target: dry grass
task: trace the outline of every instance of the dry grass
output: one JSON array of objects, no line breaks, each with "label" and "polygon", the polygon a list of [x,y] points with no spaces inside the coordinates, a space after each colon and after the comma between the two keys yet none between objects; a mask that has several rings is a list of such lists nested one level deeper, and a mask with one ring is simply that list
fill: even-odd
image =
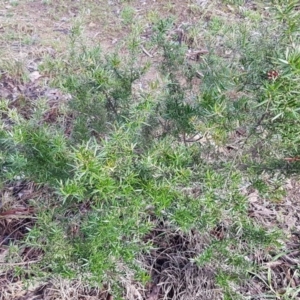
[{"label": "dry grass", "polygon": [[70,300],[74,299],[83,300],[111,300],[113,299],[107,290],[93,287],[79,280],[70,280],[59,278],[52,279],[46,282],[36,282],[26,287],[21,281],[17,281],[11,282],[10,278],[5,278],[1,277],[0,299],[3,300],[11,299],[18,300]]},{"label": "dry grass", "polygon": [[152,288],[156,287],[160,296],[159,299],[167,300],[176,299],[222,299],[221,292],[222,290],[216,286],[215,276],[216,274],[213,266],[199,266],[194,260],[197,256],[201,254],[208,245],[210,238],[208,234],[200,234],[196,231],[191,231],[186,233],[176,230],[169,225],[161,222],[150,233],[146,238],[147,242],[151,242],[153,249],[142,257],[142,264],[146,265],[151,275],[153,284]]}]

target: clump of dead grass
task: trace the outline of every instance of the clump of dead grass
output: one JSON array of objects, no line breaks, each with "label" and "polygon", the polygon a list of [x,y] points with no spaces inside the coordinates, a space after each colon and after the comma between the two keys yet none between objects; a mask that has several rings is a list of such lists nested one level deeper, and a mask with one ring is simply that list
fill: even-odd
[{"label": "clump of dead grass", "polygon": [[32,282],[26,287],[23,282],[18,280],[12,280],[9,278],[4,278],[2,275],[0,283],[0,300],[14,299],[15,300],[58,300],[56,299],[65,300],[71,300],[75,299],[80,300],[113,300],[112,296],[105,287],[101,289],[97,287],[92,287],[91,285],[84,282],[79,279],[71,280],[60,278],[55,278],[51,279],[46,282]]},{"label": "clump of dead grass", "polygon": [[161,222],[150,232],[146,238],[152,244],[153,249],[142,257],[143,262],[151,274],[152,282],[150,293],[156,291],[157,297],[152,299],[174,300],[193,299],[221,299],[221,290],[216,284],[215,278],[216,274],[216,270],[209,266],[199,266],[192,260],[202,253],[209,242],[208,237],[193,230],[185,233]]}]

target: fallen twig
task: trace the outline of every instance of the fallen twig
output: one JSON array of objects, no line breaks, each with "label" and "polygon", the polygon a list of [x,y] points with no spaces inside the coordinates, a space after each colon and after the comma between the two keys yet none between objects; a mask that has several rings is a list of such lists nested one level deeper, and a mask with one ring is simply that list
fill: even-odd
[{"label": "fallen twig", "polygon": [[288,162],[300,161],[300,157],[288,157],[283,159]]},{"label": "fallen twig", "polygon": [[141,44],[141,48],[144,53],[151,58],[153,57]]},{"label": "fallen twig", "polygon": [[15,263],[0,263],[0,266],[14,266],[23,265],[36,263],[40,261],[41,260],[36,260],[32,261],[23,262]]}]

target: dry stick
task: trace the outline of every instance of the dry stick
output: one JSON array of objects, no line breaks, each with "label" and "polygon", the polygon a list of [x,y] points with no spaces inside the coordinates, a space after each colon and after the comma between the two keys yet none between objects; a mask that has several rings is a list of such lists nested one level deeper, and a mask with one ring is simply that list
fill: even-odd
[{"label": "dry stick", "polygon": [[198,134],[197,132],[196,134],[189,138],[190,139],[185,140],[185,142],[196,142],[203,138],[205,136],[201,136],[194,140],[194,139]]},{"label": "dry stick", "polygon": [[198,71],[196,71],[196,77],[201,79],[202,78],[204,77],[204,74]]},{"label": "dry stick", "polygon": [[151,58],[154,56],[150,54],[143,46],[142,44],[141,47],[141,48],[144,53]]},{"label": "dry stick", "polygon": [[36,263],[40,261],[41,260],[36,260],[32,261],[23,262],[15,263],[0,263],[0,266],[14,266],[23,265]]}]

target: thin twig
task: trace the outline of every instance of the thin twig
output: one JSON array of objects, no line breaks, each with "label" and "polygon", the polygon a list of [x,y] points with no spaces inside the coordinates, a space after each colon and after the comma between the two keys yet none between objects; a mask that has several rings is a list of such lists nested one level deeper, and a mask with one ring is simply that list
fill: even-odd
[{"label": "thin twig", "polygon": [[36,263],[40,261],[41,260],[37,260],[33,261],[22,262],[16,263],[0,263],[0,266],[14,266],[23,265]]},{"label": "thin twig", "polygon": [[198,133],[194,135],[188,139],[184,139],[186,140],[184,141],[189,143],[192,142],[196,142],[202,139],[203,137],[204,136],[197,137],[195,140],[195,138],[198,134]]},{"label": "thin twig", "polygon": [[153,57],[143,46],[142,44],[141,47],[141,48],[144,53],[151,58],[153,58]]},{"label": "thin twig", "polygon": [[196,77],[200,78],[200,79],[204,77],[204,74],[198,71],[196,71]]}]

